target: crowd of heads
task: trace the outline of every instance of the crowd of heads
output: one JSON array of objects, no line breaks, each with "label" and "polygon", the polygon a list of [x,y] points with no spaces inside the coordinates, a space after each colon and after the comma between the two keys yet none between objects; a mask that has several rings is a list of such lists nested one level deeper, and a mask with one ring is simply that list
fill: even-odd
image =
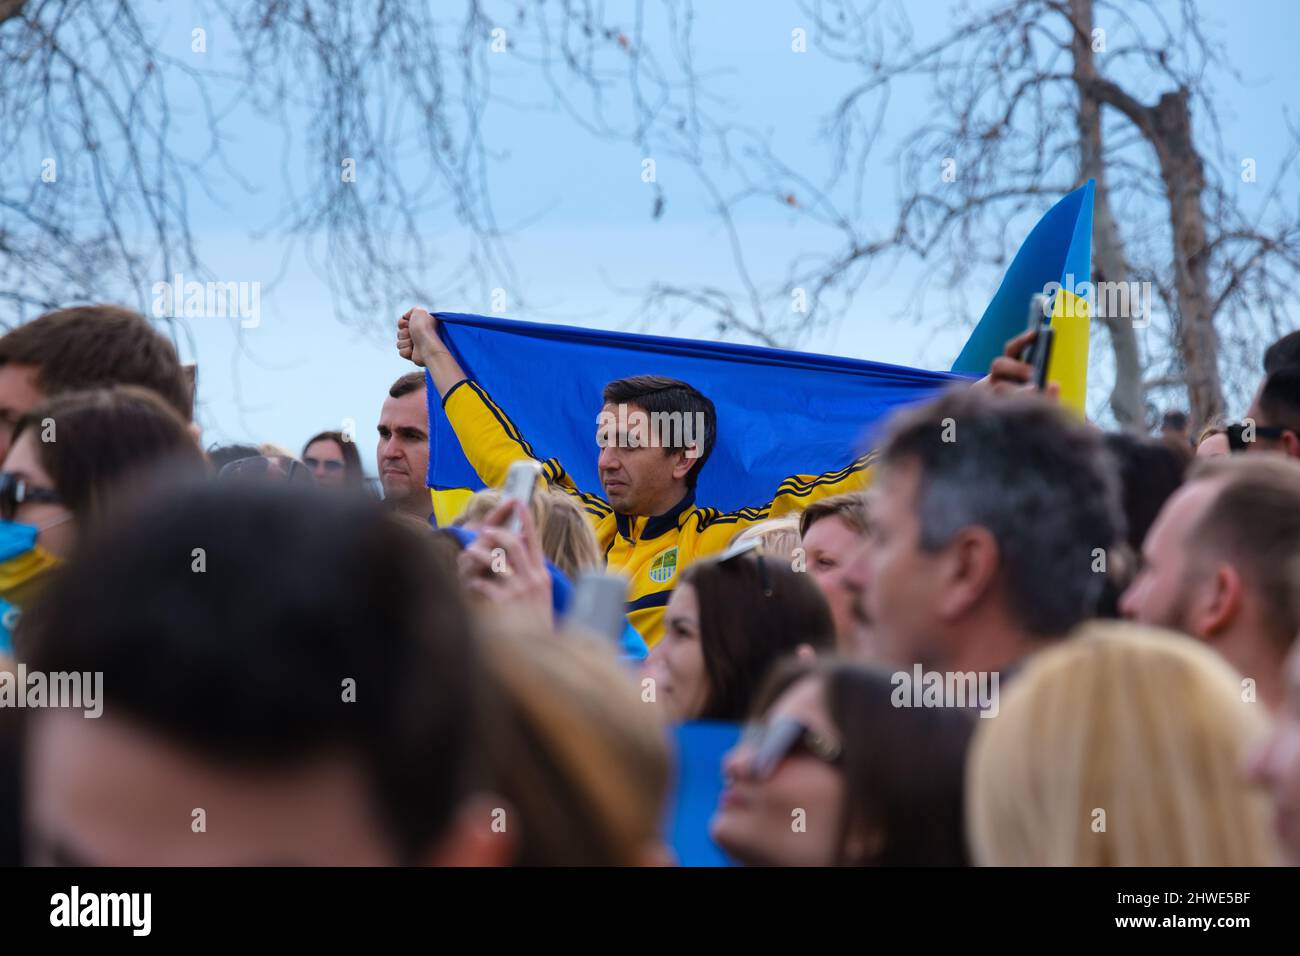
[{"label": "crowd of heads", "polygon": [[[890,416],[873,435],[870,486],[744,527],[726,548],[680,570],[653,648],[609,641],[573,625],[563,611],[571,585],[606,567],[584,504],[559,488],[542,488],[525,507],[493,488],[472,495],[448,528],[431,521],[426,373],[413,371],[382,390],[372,484],[354,434],[321,429],[296,452],[260,442],[203,448],[193,420],[194,382],[169,342],[134,312],[98,305],[55,312],[0,336],[0,597],[10,644],[0,652],[0,671],[103,676],[95,720],[69,707],[0,708],[0,862],[99,864],[233,864],[659,865],[675,862],[664,833],[675,781],[671,728],[698,720],[744,727],[717,771],[724,785],[707,833],[732,861],[748,865],[1257,865],[1300,860],[1300,332],[1269,347],[1260,383],[1242,421],[1202,423],[1173,411],[1151,435],[1103,431],[1034,390],[962,384]],[[686,382],[649,375],[612,382],[593,405],[700,415],[706,426],[692,452],[599,441],[593,453],[608,502],[621,515],[659,515],[694,485],[718,438],[713,403]]]}]

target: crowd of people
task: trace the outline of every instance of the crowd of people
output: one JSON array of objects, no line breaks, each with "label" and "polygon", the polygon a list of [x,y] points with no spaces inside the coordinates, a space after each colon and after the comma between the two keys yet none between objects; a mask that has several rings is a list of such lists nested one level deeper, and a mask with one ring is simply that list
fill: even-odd
[{"label": "crowd of people", "polygon": [[[794,473],[753,507],[723,513],[694,497],[719,434],[707,386],[648,374],[611,382],[590,406],[699,415],[705,426],[691,443],[642,443],[616,431],[594,436],[600,489],[580,488],[457,363],[433,314],[415,308],[397,321],[397,353],[415,364],[381,396],[372,488],[354,434],[322,429],[298,453],[269,443],[204,447],[194,421],[194,375],[144,317],[116,306],[56,310],[0,336],[0,863],[108,865],[670,865],[678,861],[666,835],[677,782],[672,729],[701,720],[743,728],[718,768],[721,790],[707,833],[729,860],[742,865],[1300,865],[1300,331],[1267,349],[1257,391],[1240,422],[1196,422],[1175,410],[1153,435],[1103,431],[1033,388],[1020,335],[980,379],[892,413],[873,448],[828,475]],[[484,486],[439,522],[426,483],[430,428],[426,389],[432,389]],[[584,607],[591,583],[616,576],[627,592],[616,628],[598,633]],[[55,675],[101,675],[94,709],[53,699]],[[531,497],[501,490],[514,462],[535,459],[541,476]],[[42,703],[29,690],[38,676],[51,695]]]}]

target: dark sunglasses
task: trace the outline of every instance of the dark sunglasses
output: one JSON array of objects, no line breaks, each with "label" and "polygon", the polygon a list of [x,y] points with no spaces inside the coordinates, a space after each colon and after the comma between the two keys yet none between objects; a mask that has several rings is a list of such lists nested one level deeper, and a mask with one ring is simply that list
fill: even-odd
[{"label": "dark sunglasses", "polygon": [[753,779],[760,781],[768,780],[786,759],[796,753],[805,753],[831,766],[838,766],[842,757],[842,749],[838,742],[810,728],[802,722],[792,718],[784,718],[765,724],[752,724],[745,727],[740,741],[754,752],[750,764]]},{"label": "dark sunglasses", "polygon": [[327,472],[338,472],[343,470],[345,466],[343,461],[335,459],[319,459],[311,456],[307,456],[302,459],[304,465],[313,470],[323,466]]},{"label": "dark sunglasses", "polygon": [[1254,438],[1280,439],[1288,429],[1278,426],[1266,426],[1254,425],[1253,430],[1253,438],[1249,439],[1244,437],[1248,426],[1244,423],[1231,423],[1225,429],[1227,435],[1230,451],[1237,452],[1245,450]]},{"label": "dark sunglasses", "polygon": [[218,480],[227,481],[283,481],[312,484],[315,480],[311,470],[295,459],[283,456],[256,456],[233,461],[225,465],[218,473]]},{"label": "dark sunglasses", "polygon": [[10,472],[0,472],[0,518],[7,521],[13,521],[18,506],[26,502],[37,503],[62,504],[62,500],[56,492],[50,489],[32,487],[22,478]]}]

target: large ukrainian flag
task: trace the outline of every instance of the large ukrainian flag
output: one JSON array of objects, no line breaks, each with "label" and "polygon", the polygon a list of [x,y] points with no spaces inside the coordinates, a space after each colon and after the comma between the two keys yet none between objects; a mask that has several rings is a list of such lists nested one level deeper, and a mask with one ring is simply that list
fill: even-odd
[{"label": "large ukrainian flag", "polygon": [[[603,386],[611,380],[637,374],[660,374],[690,382],[713,400],[718,411],[718,441],[696,489],[698,503],[723,510],[765,504],[782,480],[792,474],[823,474],[850,463],[871,427],[897,406],[927,398],[954,380],[984,374],[1007,340],[1024,330],[1031,296],[1060,285],[1051,322],[1057,333],[1048,379],[1060,384],[1062,401],[1082,413],[1088,360],[1088,302],[1072,290],[1089,279],[1093,185],[1092,181],[1065,196],[1043,216],[1022,245],[950,374],[838,357],[733,344],[584,329],[453,313],[438,313],[446,343],[468,375],[478,381],[540,458],[557,457],[580,488],[598,493],[595,434]],[[428,478],[438,524],[448,524],[481,482],[469,464],[429,382],[430,451]]]},{"label": "large ukrainian flag", "polygon": [[[604,385],[613,380],[639,374],[664,375],[691,383],[714,402],[717,413],[717,442],[698,480],[697,502],[726,511],[765,504],[784,479],[794,474],[821,475],[848,466],[861,452],[865,430],[896,407],[931,396],[959,376],[853,359],[744,345],[585,329],[463,314],[438,313],[445,341],[467,374],[481,385],[504,415],[503,425],[528,443],[538,458],[558,458],[579,488],[598,493],[596,429]],[[466,489],[482,488],[443,412],[437,391],[428,383],[431,449],[428,479],[440,525],[463,504]]]}]

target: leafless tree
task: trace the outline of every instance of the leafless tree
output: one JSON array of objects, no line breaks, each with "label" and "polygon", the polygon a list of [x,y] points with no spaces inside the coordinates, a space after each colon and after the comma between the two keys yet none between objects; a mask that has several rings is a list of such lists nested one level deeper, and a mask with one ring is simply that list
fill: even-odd
[{"label": "leafless tree", "polygon": [[[1294,147],[1266,185],[1232,188],[1246,157],[1227,157],[1219,133],[1211,77],[1234,74],[1202,25],[1193,0],[1030,0],[962,6],[941,40],[921,45],[897,3],[812,0],[802,6],[821,52],[856,67],[861,80],[839,96],[825,127],[834,155],[833,174],[817,185],[760,143],[752,152],[751,189],[726,205],[729,214],[755,198],[788,205],[841,233],[836,249],[793,257],[783,282],[749,299],[749,309],[717,290],[655,288],[650,300],[668,297],[716,312],[725,325],[738,313],[757,329],[780,328],[794,289],[808,290],[812,323],[835,321],[846,313],[868,277],[905,259],[931,263],[924,282],[983,304],[989,294],[972,294],[969,276],[995,274],[1033,219],[1062,194],[1090,177],[1097,181],[1093,244],[1093,281],[1151,281],[1159,304],[1144,355],[1130,314],[1097,315],[1109,338],[1116,372],[1109,407],[1119,424],[1141,427],[1148,415],[1148,390],[1175,401],[1180,388],[1196,420],[1206,421],[1224,412],[1224,375],[1238,392],[1259,374],[1252,361],[1262,342],[1295,324],[1285,305],[1300,273],[1300,217],[1285,187],[1297,161]],[[862,199],[873,187],[867,162],[895,85],[919,80],[929,84],[936,111],[917,122],[899,152],[898,216],[882,230],[862,212]]]},{"label": "leafless tree", "polygon": [[[201,245],[190,226],[188,190],[221,178],[255,191],[268,184],[241,182],[230,164],[222,119],[249,106],[278,119],[295,151],[266,164],[281,179],[262,226],[300,238],[330,285],[340,316],[386,314],[396,302],[445,300],[469,288],[507,281],[522,295],[492,196],[493,149],[483,119],[495,105],[521,106],[494,85],[493,55],[503,52],[538,79],[529,88],[596,136],[632,143],[643,157],[672,157],[689,167],[722,226],[735,274],[701,287],[664,275],[639,292],[642,313],[660,322],[708,316],[719,333],[787,346],[863,307],[858,294],[906,261],[925,266],[918,304],[936,289],[947,297],[949,317],[970,319],[1027,227],[1051,202],[1087,177],[1097,179],[1093,280],[1151,280],[1160,304],[1151,330],[1139,338],[1128,315],[1101,315],[1116,367],[1110,409],[1121,424],[1141,424],[1152,394],[1168,397],[1185,388],[1193,415],[1205,420],[1224,408],[1224,383],[1238,393],[1250,375],[1237,359],[1291,323],[1284,295],[1300,272],[1300,226],[1284,184],[1295,154],[1265,183],[1246,189],[1234,182],[1242,157],[1227,157],[1218,136],[1211,80],[1234,76],[1188,0],[1017,0],[960,7],[940,42],[921,45],[896,0],[808,0],[793,8],[816,52],[852,67],[857,82],[834,94],[825,119],[826,170],[782,158],[767,131],[738,124],[698,54],[691,0],[640,0],[617,6],[589,0],[463,0],[458,4],[385,0],[204,0],[204,18],[227,25],[239,46],[240,69],[219,73],[185,50],[164,50],[129,0],[0,0],[0,151],[33,175],[0,181],[0,291],[9,319],[125,286],[144,302],[151,280],[179,268],[202,274]],[[883,225],[866,214],[863,199],[880,189],[868,166],[896,85],[927,84],[937,108],[916,122],[898,151],[897,214]],[[793,252],[780,275],[753,267],[743,214],[769,203],[816,227],[831,242]],[[197,149],[176,144],[174,108],[187,83],[203,111],[208,137]],[[650,178],[646,215],[659,219],[672,197]],[[956,177],[944,182],[943,161],[951,159]]]}]

